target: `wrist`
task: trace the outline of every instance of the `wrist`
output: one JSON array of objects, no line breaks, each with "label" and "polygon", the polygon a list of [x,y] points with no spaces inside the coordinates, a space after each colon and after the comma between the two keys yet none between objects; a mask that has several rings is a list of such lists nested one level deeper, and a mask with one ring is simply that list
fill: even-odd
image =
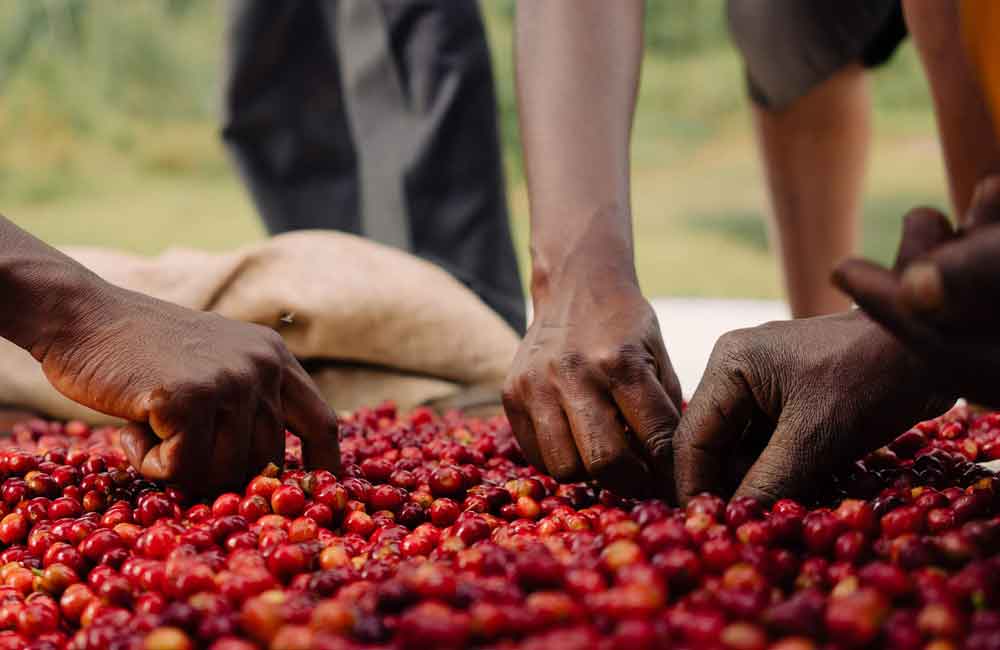
[{"label": "wrist", "polygon": [[615,204],[594,210],[589,213],[574,211],[575,215],[560,215],[547,211],[542,215],[533,214],[533,235],[531,245],[532,268],[530,290],[533,302],[536,308],[576,287],[585,286],[597,294],[638,287],[634,258],[630,216],[627,210]]},{"label": "wrist", "polygon": [[624,260],[601,256],[590,256],[578,262],[563,264],[553,267],[533,265],[530,291],[533,304],[536,311],[543,309],[547,304],[569,298],[584,289],[588,294],[597,296],[626,291],[639,291],[639,285],[632,259]]},{"label": "wrist", "polygon": [[48,349],[56,343],[66,341],[88,329],[86,324],[92,322],[94,314],[104,312],[114,287],[71,259],[61,255],[26,255],[19,258],[0,259],[0,286],[11,299],[10,303],[14,308],[0,318],[0,335],[28,351],[39,361],[43,360]]}]

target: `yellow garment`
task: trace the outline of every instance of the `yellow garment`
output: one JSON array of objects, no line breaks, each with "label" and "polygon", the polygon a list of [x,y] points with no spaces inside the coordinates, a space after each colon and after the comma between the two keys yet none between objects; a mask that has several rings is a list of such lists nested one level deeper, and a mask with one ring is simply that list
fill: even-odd
[{"label": "yellow garment", "polygon": [[989,105],[997,132],[1000,133],[1000,0],[959,0],[962,35],[970,60],[975,68],[983,87],[984,95]]}]

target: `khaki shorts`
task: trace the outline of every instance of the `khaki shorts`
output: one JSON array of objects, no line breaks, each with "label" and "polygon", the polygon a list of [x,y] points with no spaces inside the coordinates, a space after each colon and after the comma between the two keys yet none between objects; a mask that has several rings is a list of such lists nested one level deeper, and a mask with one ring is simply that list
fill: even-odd
[{"label": "khaki shorts", "polygon": [[907,34],[900,0],[728,0],[727,15],[731,35],[744,60],[750,96],[758,105],[778,109],[786,107],[847,66],[856,63],[869,67],[881,65],[889,59]]}]

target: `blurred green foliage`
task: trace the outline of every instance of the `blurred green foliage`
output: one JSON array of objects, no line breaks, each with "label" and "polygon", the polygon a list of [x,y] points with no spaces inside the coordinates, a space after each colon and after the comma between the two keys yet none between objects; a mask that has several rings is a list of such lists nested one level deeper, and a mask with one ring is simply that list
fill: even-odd
[{"label": "blurred green foliage", "polygon": [[217,71],[221,54],[222,22],[218,3],[201,0],[143,0],[139,2],[115,2],[108,0],[8,0],[0,4],[0,142],[0,198],[9,201],[50,201],[89,190],[91,167],[96,161],[115,154],[128,159],[135,166],[164,172],[219,173],[226,165],[211,139],[199,145],[200,135],[179,146],[185,139],[185,125],[211,125],[215,118]]},{"label": "blurred green foliage", "polygon": [[[212,121],[216,114],[218,70],[222,55],[223,4],[208,0],[142,0],[138,2],[113,2],[109,0],[7,0],[0,4],[0,90],[5,98],[0,113],[0,135],[6,142],[25,135],[25,126],[42,130],[111,142],[126,153],[141,139],[150,138],[149,127],[169,122]],[[726,119],[743,110],[743,94],[738,59],[729,47],[724,17],[725,0],[650,0],[647,4],[646,36],[647,52],[636,138],[653,139],[661,135],[696,144],[715,134]],[[493,47],[504,144],[514,176],[520,175],[511,39],[515,0],[487,0],[482,3]],[[919,65],[911,52],[893,62],[889,82],[876,85],[876,100],[880,106],[912,109],[927,102]],[[194,164],[194,171],[204,172],[204,165]]]},{"label": "blurred green foliage", "polygon": [[727,46],[727,30],[725,20],[725,0],[677,0],[655,1],[646,4],[645,39],[647,50],[655,55],[688,56],[701,54],[707,50]]},{"label": "blurred green foliage", "polygon": [[98,107],[106,111],[144,119],[208,116],[213,111],[212,95],[219,38],[215,3],[192,0],[149,0],[122,3],[93,0],[10,0],[0,5],[0,87],[8,97],[19,82],[36,85],[71,114],[85,131],[93,118],[85,113]]}]

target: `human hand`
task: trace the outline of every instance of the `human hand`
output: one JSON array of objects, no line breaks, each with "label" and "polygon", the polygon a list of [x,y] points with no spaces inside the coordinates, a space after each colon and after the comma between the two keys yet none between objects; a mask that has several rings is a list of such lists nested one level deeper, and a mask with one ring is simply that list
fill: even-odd
[{"label": "human hand", "polygon": [[929,372],[898,343],[860,311],[815,318],[775,322],[726,334],[717,343],[704,375],[677,430],[674,442],[677,497],[682,504],[702,491],[749,496],[765,502],[808,495],[817,476],[885,444],[913,422],[940,414],[955,401],[936,394]]},{"label": "human hand", "polygon": [[864,260],[849,260],[838,267],[833,278],[867,313],[927,364],[943,385],[978,403],[1000,406],[1000,274],[1000,176],[981,182],[976,192],[962,230],[955,232],[943,214],[929,209],[914,210],[907,216],[907,232],[902,247],[922,248],[923,254],[915,255],[893,273]]},{"label": "human hand", "polygon": [[340,468],[336,418],[305,371],[287,349],[277,333],[265,327],[229,320],[212,313],[191,310],[99,282],[80,299],[87,306],[33,350],[50,382],[64,395],[95,410],[131,421],[122,431],[121,443],[131,464],[148,478],[174,482],[198,492],[218,491],[243,482],[271,462],[282,466],[284,459],[285,426],[301,436],[306,463],[332,470]]},{"label": "human hand", "polygon": [[[958,392],[940,374],[919,345],[905,346],[864,313],[856,311],[820,318],[772,323],[727,334],[717,344],[705,374],[676,433],[674,444],[678,498],[683,502],[701,491],[730,491],[768,501],[809,492],[810,482],[821,472],[885,444],[912,422],[938,415],[954,403]],[[933,256],[956,236],[944,216],[932,210],[918,209],[908,214],[894,269],[890,271],[865,262],[850,262],[840,267],[834,277],[839,285],[857,290],[851,292],[876,320],[893,323],[899,299],[900,276],[925,256]],[[974,228],[986,223],[1000,205],[1000,187],[983,192],[968,219]]]},{"label": "human hand", "polygon": [[547,291],[548,299],[536,303],[536,316],[515,358],[504,389],[504,408],[526,457],[534,465],[564,482],[589,478],[622,495],[645,495],[662,492],[671,485],[671,437],[679,417],[680,387],[665,350],[654,311],[634,283],[626,281],[602,288],[587,282],[572,283]]}]

